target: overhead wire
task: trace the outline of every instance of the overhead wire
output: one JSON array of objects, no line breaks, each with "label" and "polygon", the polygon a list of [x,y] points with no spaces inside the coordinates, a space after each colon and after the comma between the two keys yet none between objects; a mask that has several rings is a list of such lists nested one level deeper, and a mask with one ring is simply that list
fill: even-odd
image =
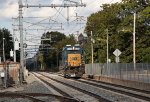
[{"label": "overhead wire", "polygon": [[[57,18],[58,18],[59,14],[58,12],[56,14],[57,16],[56,17],[53,21],[54,21],[53,23],[51,23],[50,28],[52,27]],[[60,13],[62,11],[62,8],[61,7],[59,9],[60,10]],[[58,14],[58,15],[57,15]]]},{"label": "overhead wire", "polygon": [[[57,15],[57,17],[55,18],[55,20],[53,20],[55,22],[58,16],[59,16],[59,12],[57,12],[53,15],[54,18]],[[59,7],[58,11],[60,10],[60,11],[62,11],[62,8],[61,7]],[[51,23],[50,29],[53,26],[54,23]],[[45,32],[49,30],[46,30],[46,28],[45,28]],[[62,1],[62,4],[63,4],[63,1]],[[56,8],[55,8],[56,9]],[[58,15],[57,14],[58,14]]]},{"label": "overhead wire", "polygon": [[[42,20],[36,23],[34,23],[28,26],[27,28],[31,27],[32,26],[37,25],[41,22],[45,21],[45,20],[49,19],[49,17],[47,18]],[[57,11],[56,15],[58,13],[63,17],[66,19],[66,18],[61,14],[62,8],[61,11],[60,11],[55,8],[56,12]],[[58,18],[59,14],[58,16],[55,18]],[[52,24],[51,24],[52,26],[54,25]],[[47,27],[46,26],[46,28],[47,28]]]},{"label": "overhead wire", "polygon": [[[44,19],[40,21],[39,21],[36,23],[34,23],[27,27],[28,28],[32,26],[37,25],[41,22],[45,21],[46,20],[51,18],[49,17]],[[65,21],[66,19],[62,13],[61,14],[62,8],[61,11],[59,11],[60,9],[60,7],[58,11],[55,7],[55,10],[57,11],[56,15],[58,13],[60,14],[56,17],[55,21],[57,19],[59,15],[60,15],[65,18]],[[52,26],[54,25],[52,24],[51,24]],[[74,25],[77,26],[77,25],[78,24]],[[90,4],[91,4],[91,3],[90,2]],[[76,7],[76,9],[77,9],[77,8]],[[74,28],[74,27],[73,26],[73,28]]]},{"label": "overhead wire", "polygon": [[[55,19],[54,20],[52,24],[51,22],[51,28],[53,25],[60,15],[64,18],[65,18],[66,21],[68,19],[61,13],[63,9],[63,8],[56,9],[55,7],[56,12],[57,11],[54,15],[55,15],[55,17],[53,16],[51,17]],[[44,19],[33,24],[29,26],[28,27],[28,28],[32,26],[37,25],[42,22],[48,20],[52,18],[50,17],[48,17]],[[69,30],[71,31],[67,31],[70,32],[74,32],[72,33],[76,32],[72,30],[76,28],[77,28],[78,24],[76,24],[70,28],[73,28]],[[91,1],[88,5],[88,7],[93,5],[96,1]],[[80,29],[79,27],[78,31],[84,28],[86,26],[82,26],[82,28],[80,24]],[[83,12],[86,10],[83,8],[82,7],[82,12]],[[76,20],[74,20],[68,23],[72,23]],[[86,22],[86,20],[82,19],[82,20]],[[77,10],[78,10],[78,8],[74,8]],[[113,2],[113,1],[114,0],[110,1]],[[74,12],[76,11],[74,10],[73,10]],[[65,24],[65,22],[62,23]],[[48,27],[44,28],[46,29]],[[50,1],[52,2],[53,0]],[[94,9],[96,8],[91,8]],[[85,9],[87,10],[87,8]],[[46,30],[44,30],[46,31],[48,30]],[[65,0],[63,0],[63,1],[64,1]],[[81,12],[81,9],[80,10]],[[84,9],[85,10],[83,10],[83,9]],[[72,15],[73,15],[73,14],[72,13]],[[71,17],[71,16],[70,15],[70,17]]]},{"label": "overhead wire", "polygon": [[[85,4],[88,6],[93,4],[97,1],[92,1],[88,4]],[[75,26],[74,25],[70,31],[68,31],[68,33],[72,31],[73,30]],[[82,13],[84,8],[81,8],[83,9],[79,9],[82,10]],[[87,9],[87,8],[86,7],[86,9]],[[77,9],[77,11],[78,11],[78,10]],[[85,19],[85,21],[86,21],[86,20]],[[80,28],[79,27],[79,29],[80,29]],[[75,32],[76,32],[76,31],[75,30]]]},{"label": "overhead wire", "polygon": [[[87,4],[88,7],[93,5],[94,3],[95,5],[96,0],[95,1],[91,1],[91,2]],[[109,3],[109,4],[113,2],[115,0],[111,0]],[[85,10],[83,7],[81,10],[80,8],[80,12],[82,9],[82,12],[84,12],[83,9]],[[79,30],[80,30],[86,26],[82,26],[84,27],[79,28]],[[71,31],[72,31],[74,27],[70,30]],[[71,33],[77,32],[75,31]],[[91,8],[93,9],[97,8],[95,7],[96,8]],[[87,11],[87,8],[86,9]],[[86,20],[85,19],[85,21],[86,21]],[[78,31],[78,30],[77,29],[77,31]]]},{"label": "overhead wire", "polygon": [[28,28],[32,26],[37,25],[42,22],[52,18],[57,14],[57,12],[52,16],[50,16],[44,19],[42,19],[42,20],[30,25],[26,28]]},{"label": "overhead wire", "polygon": [[[51,19],[52,17],[56,17],[54,16],[58,13],[56,12],[53,16],[49,17],[46,18],[42,20],[32,24],[31,25],[26,28],[28,28],[35,25],[40,26],[42,25],[37,25],[40,23],[47,20]],[[41,26],[44,27],[46,29],[49,27]],[[25,22],[28,23],[30,22]],[[51,29],[50,27],[49,29]],[[44,29],[44,31],[45,31],[45,30]]]}]

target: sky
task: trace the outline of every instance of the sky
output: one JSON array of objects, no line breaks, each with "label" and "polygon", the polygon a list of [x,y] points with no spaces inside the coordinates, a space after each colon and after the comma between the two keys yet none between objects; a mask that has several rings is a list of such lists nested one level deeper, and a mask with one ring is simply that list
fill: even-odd
[{"label": "sky", "polygon": [[[0,28],[4,28],[3,27],[7,28],[11,30],[12,28],[12,17],[17,17],[18,15],[18,0],[0,0],[0,19],[1,25],[0,23]],[[75,16],[76,13],[78,13],[78,15],[83,16],[86,18],[88,16],[92,13],[97,12],[99,9],[100,11],[100,5],[104,4],[105,3],[112,3],[120,1],[121,0],[82,0],[83,4],[84,2],[87,6],[86,7],[72,8],[70,10],[69,15],[71,16]],[[43,16],[48,17],[46,16],[51,16],[55,15],[56,12],[57,11],[51,8],[39,8],[41,9],[35,8],[24,8],[23,11],[24,12],[24,16],[39,16],[39,17]],[[47,3],[52,4],[63,4],[61,3],[65,1],[66,0],[22,0],[24,4],[29,4],[27,5],[34,4],[49,4]],[[66,12],[67,11],[65,7],[62,11],[62,15],[67,18],[66,15],[67,15]],[[73,1],[81,1],[81,0],[70,0]],[[58,19],[61,18],[60,16]],[[44,1],[46,2],[43,2]]]},{"label": "sky", "polygon": [[[40,5],[38,4],[45,5],[56,4],[60,4],[69,3],[66,1],[75,1],[81,3],[81,1],[85,4],[86,4],[86,7],[77,7],[69,8],[68,11],[69,12],[67,15],[67,8],[59,8],[61,7],[53,8],[23,8],[23,17],[24,17],[23,21],[24,28],[26,29],[24,32],[24,38],[26,43],[35,44],[40,44],[40,40],[39,40],[43,33],[49,31],[55,31],[57,30],[67,35],[70,34],[74,33],[75,34],[83,33],[85,26],[88,15],[89,16],[93,13],[97,12],[97,11],[101,10],[100,6],[103,4],[107,3],[111,4],[110,3],[120,2],[120,0],[26,0],[22,0],[24,5]],[[0,0],[0,28],[5,28],[10,30],[12,34],[13,29],[12,31],[13,28],[17,29],[17,26],[12,26],[12,24],[14,25],[18,25],[18,24],[17,20],[13,20],[12,18],[14,18],[18,17],[18,0]],[[16,32],[16,35],[19,40],[19,34],[20,33]],[[35,17],[37,18],[32,18]],[[30,30],[33,29],[35,30]]]}]

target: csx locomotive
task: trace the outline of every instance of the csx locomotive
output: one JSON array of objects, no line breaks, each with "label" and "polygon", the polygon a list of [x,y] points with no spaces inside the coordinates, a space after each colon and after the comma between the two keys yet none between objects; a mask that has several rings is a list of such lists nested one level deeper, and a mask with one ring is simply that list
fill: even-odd
[{"label": "csx locomotive", "polygon": [[84,73],[84,52],[83,48],[82,48],[77,44],[73,46],[69,45],[67,45],[63,48],[62,55],[63,71],[64,78],[65,77],[81,77]]}]

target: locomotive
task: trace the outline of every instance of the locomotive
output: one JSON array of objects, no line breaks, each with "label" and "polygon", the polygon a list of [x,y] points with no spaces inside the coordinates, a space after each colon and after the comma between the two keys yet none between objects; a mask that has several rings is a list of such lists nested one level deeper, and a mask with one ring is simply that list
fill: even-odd
[{"label": "locomotive", "polygon": [[81,77],[84,73],[84,65],[85,67],[84,60],[84,51],[82,47],[79,47],[81,46],[77,44],[73,46],[69,45],[67,45],[63,48],[62,55],[63,72],[64,77]]}]

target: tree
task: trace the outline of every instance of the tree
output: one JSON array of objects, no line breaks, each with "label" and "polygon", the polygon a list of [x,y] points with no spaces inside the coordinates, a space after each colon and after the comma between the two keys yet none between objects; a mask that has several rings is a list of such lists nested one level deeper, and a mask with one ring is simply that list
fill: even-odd
[{"label": "tree", "polygon": [[0,57],[2,57],[2,59],[3,59],[2,55],[3,57],[3,38],[5,38],[4,42],[5,54],[6,60],[9,59],[13,60],[12,59],[10,56],[10,52],[12,48],[13,51],[13,44],[11,35],[9,31],[7,30],[9,29],[2,28],[4,29],[0,29]]},{"label": "tree", "polygon": [[[136,28],[136,61],[139,62],[150,62],[150,39],[149,41],[150,35],[149,36],[150,26],[150,1],[148,0],[122,0],[122,2],[113,4],[105,4],[101,6],[102,10],[89,16],[88,19],[85,30],[85,32],[90,40],[90,32],[93,31],[93,37],[95,41],[94,48],[94,56],[95,62],[106,62],[106,29],[108,29],[109,33],[109,57],[113,62],[115,61],[113,53],[113,51],[117,48],[122,51],[122,53],[120,57],[122,63],[123,62],[132,62],[132,58],[133,52],[132,50],[133,42],[132,34],[133,30],[133,13],[135,12],[137,13]],[[86,53],[89,53],[87,57],[88,59],[91,55],[90,50],[86,48],[86,46],[85,45]],[[89,42],[85,43],[88,44]]]},{"label": "tree", "polygon": [[[55,70],[55,66],[56,68],[59,60],[60,58],[61,60],[61,53],[64,46],[68,44],[73,45],[76,43],[75,39],[73,35],[66,36],[62,33],[58,32],[47,32],[46,34],[42,34],[44,35],[40,38],[43,39],[41,42],[41,46],[39,47],[40,51],[40,53],[38,55],[38,60],[42,66],[44,66],[46,70],[52,69]],[[44,40],[45,39],[50,39],[48,40]]]}]

